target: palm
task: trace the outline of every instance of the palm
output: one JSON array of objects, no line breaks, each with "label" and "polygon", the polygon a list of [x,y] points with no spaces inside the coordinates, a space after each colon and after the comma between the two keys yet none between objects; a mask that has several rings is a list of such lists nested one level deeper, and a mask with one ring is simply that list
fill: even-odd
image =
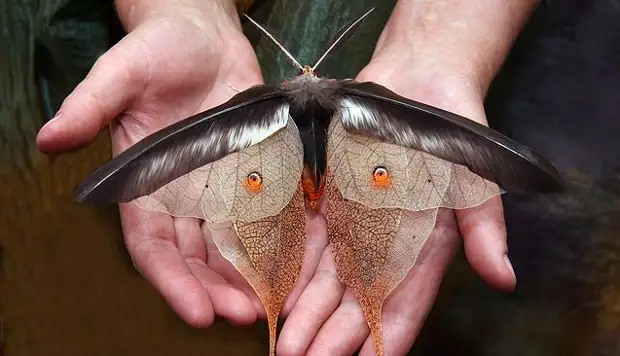
[{"label": "palm", "polygon": [[[167,18],[159,18],[143,24],[125,38],[105,55],[98,65],[103,66],[118,66],[123,63],[125,74],[130,77],[134,96],[126,107],[121,118],[115,122],[114,139],[114,150],[123,150],[145,136],[180,119],[222,103],[227,100],[235,93],[235,89],[242,90],[248,87],[262,82],[257,60],[250,44],[244,37],[240,36],[233,41],[206,37],[201,28],[181,16]],[[229,60],[234,55],[235,61]]]},{"label": "palm", "polygon": [[[242,73],[236,68],[223,68],[224,62],[219,54],[225,47],[223,43],[203,41],[188,41],[187,38],[201,38],[200,29],[184,18],[161,18],[151,23],[146,23],[134,31],[109,53],[124,56],[136,62],[134,67],[146,69],[146,75],[137,75],[135,79],[141,79],[142,89],[119,119],[112,123],[112,141],[115,154],[126,149],[144,137],[178,120],[221,103],[234,94],[227,84],[242,87],[260,83],[260,78],[251,47],[241,40],[239,46],[245,54],[247,60],[233,64],[245,63],[246,76],[239,78],[237,83],[230,83],[227,73]],[[173,218],[166,214],[145,211],[132,204],[121,204],[120,211],[126,244],[138,269],[150,280],[177,312],[190,323],[197,326],[208,326],[216,313],[237,323],[252,323],[256,317],[256,309],[246,294],[241,292],[245,287],[230,265],[225,263],[203,234],[200,220],[185,218]],[[134,50],[137,55],[128,57]]]}]

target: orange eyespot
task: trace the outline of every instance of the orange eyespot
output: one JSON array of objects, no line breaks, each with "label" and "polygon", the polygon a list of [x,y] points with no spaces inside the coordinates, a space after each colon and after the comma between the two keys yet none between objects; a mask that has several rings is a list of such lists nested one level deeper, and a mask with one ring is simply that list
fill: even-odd
[{"label": "orange eyespot", "polygon": [[246,181],[246,188],[250,191],[256,193],[260,192],[262,188],[262,179],[261,175],[257,172],[252,172],[247,176]]},{"label": "orange eyespot", "polygon": [[387,168],[382,166],[379,166],[374,169],[372,177],[374,186],[377,187],[388,188],[391,184],[391,177]]}]

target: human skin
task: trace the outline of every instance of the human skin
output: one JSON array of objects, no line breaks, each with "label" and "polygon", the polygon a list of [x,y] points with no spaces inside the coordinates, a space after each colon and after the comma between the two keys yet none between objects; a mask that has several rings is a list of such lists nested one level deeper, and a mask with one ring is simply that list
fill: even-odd
[{"label": "human skin", "polygon": [[[250,44],[242,33],[239,18],[232,0],[204,1],[116,0],[119,17],[129,34],[100,58],[87,76],[64,101],[56,118],[41,129],[37,138],[38,149],[48,153],[58,153],[80,148],[91,142],[101,129],[110,123],[114,156],[144,137],[174,122],[224,102],[238,91],[263,82],[258,62]],[[526,18],[537,2],[532,0],[511,1],[467,0],[439,1],[399,0],[378,42],[372,60],[358,75],[357,79],[377,82],[405,96],[434,105],[486,124],[483,101],[486,91]],[[204,224],[197,219],[174,218],[162,213],[146,212],[131,204],[119,204],[125,242],[136,267],[184,320],[195,327],[209,327],[217,315],[237,325],[249,325],[265,314],[258,298],[232,265],[219,254]],[[479,207],[457,211],[444,210],[415,267],[387,300],[383,312],[385,354],[404,354],[409,350],[435,298],[440,281],[457,247],[459,232],[463,236],[466,255],[473,268],[491,285],[508,292],[514,288],[516,280],[507,258],[506,236],[501,200],[497,197]],[[285,304],[283,315],[288,316],[278,342],[278,355],[351,354],[362,346],[362,355],[373,354],[372,342],[359,305],[338,279],[326,233],[326,223],[321,215],[310,214],[307,223],[307,245],[300,279]]]}]

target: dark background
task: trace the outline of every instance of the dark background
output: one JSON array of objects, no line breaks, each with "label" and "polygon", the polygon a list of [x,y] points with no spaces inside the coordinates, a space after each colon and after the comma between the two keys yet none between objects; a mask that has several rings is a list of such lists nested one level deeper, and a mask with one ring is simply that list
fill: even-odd
[{"label": "dark background", "polygon": [[[544,0],[521,35],[505,65],[493,85],[486,102],[490,126],[543,153],[554,161],[569,181],[569,192],[561,196],[504,195],[511,256],[519,280],[516,292],[508,295],[490,289],[472,272],[461,254],[452,264],[430,316],[411,354],[491,356],[620,355],[620,4],[620,0]],[[123,35],[114,13],[112,1],[26,0],[0,0],[0,344],[6,356],[53,355],[264,355],[268,352],[266,323],[260,322],[249,328],[237,328],[221,322],[206,330],[194,330],[184,324],[133,268],[122,241],[116,208],[79,207],[71,202],[72,188],[111,155],[107,132],[85,150],[53,158],[39,154],[33,146],[37,129],[54,113],[62,100],[87,72],[94,60]],[[370,57],[374,43],[395,1],[257,0],[249,13],[273,32],[303,62],[313,62],[336,29],[372,6],[378,6],[356,37],[321,67],[321,75],[336,78],[354,77]],[[275,84],[297,72],[246,23],[246,32],[256,47],[267,83]]]}]

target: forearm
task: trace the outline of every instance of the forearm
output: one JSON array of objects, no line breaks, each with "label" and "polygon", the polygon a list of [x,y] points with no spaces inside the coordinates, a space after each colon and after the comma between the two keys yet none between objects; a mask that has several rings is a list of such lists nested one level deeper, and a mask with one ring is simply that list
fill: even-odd
[{"label": "forearm", "polygon": [[402,53],[411,59],[411,65],[416,66],[416,61],[431,60],[460,72],[460,74],[474,76],[484,93],[502,64],[518,34],[540,0],[476,0],[399,0],[379,40],[375,54],[383,48],[394,46],[407,48]]},{"label": "forearm", "polygon": [[245,3],[245,1],[239,0],[187,0],[183,1],[173,0],[115,0],[116,6],[119,17],[125,28],[129,31],[133,30],[137,25],[151,18],[164,15],[169,15],[175,12],[191,17],[198,16],[207,17],[213,21],[235,26],[240,29],[239,17],[237,11],[236,4]]}]

